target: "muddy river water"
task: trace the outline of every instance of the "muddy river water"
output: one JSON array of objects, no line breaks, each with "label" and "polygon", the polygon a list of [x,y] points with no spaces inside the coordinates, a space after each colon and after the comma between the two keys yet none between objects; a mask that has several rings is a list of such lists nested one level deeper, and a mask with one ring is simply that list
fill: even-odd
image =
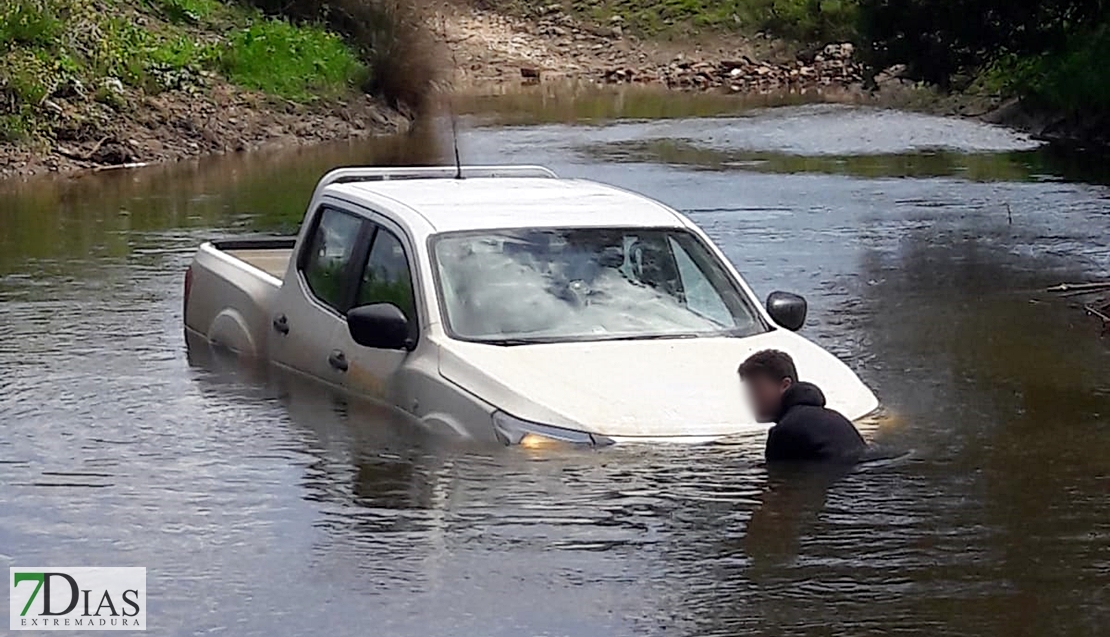
[{"label": "muddy river water", "polygon": [[460,147],[468,163],[535,163],[644,192],[685,211],[720,244],[760,295],[780,288],[806,294],[812,309],[804,334],[845,359],[874,389],[894,416],[868,436],[910,454],[907,459],[837,477],[767,474],[759,440],[729,446],[627,447],[580,451],[475,448],[413,435],[362,403],[187,350],[181,328],[182,272],[198,242],[217,235],[295,230],[315,179],[334,164],[438,162],[435,134],[363,144],[212,159],[190,164],[3,187],[0,197],[0,566],[146,566],[150,634],[450,636],[631,635],[1106,635],[1110,629],[1110,352],[1090,317],[1041,291],[1056,282],[1106,277],[1110,268],[1110,190],[1101,160],[1052,154],[1016,134],[970,122],[841,107],[799,106],[704,118],[572,121],[581,113],[540,104],[494,118],[463,118]]}]

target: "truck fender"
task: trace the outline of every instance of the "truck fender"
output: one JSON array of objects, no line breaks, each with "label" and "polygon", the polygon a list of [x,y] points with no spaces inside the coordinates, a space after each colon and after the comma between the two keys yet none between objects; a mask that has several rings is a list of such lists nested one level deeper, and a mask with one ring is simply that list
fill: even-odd
[{"label": "truck fender", "polygon": [[245,321],[239,312],[231,308],[225,308],[216,315],[208,329],[207,336],[209,341],[214,345],[225,347],[242,355],[254,356],[258,353],[255,344]]},{"label": "truck fender", "polygon": [[435,412],[426,414],[420,418],[422,424],[429,431],[441,435],[445,435],[465,439],[472,439],[473,435],[452,416],[449,414],[441,412]]}]

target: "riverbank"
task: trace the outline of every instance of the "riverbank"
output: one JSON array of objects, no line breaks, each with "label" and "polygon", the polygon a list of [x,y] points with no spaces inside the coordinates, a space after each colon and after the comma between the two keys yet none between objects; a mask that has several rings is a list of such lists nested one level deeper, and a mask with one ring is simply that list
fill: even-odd
[{"label": "riverbank", "polygon": [[[723,2],[692,0],[679,4],[647,0],[585,0],[549,3],[532,0],[483,0],[483,9],[456,10],[444,23],[450,28],[447,40],[468,64],[455,64],[460,85],[492,93],[511,91],[513,86],[584,82],[596,86],[633,85],[750,95],[806,95],[811,99],[852,103],[971,118],[1017,129],[1059,146],[1089,149],[1110,149],[1110,116],[1101,61],[1110,50],[1110,29],[1070,36],[1063,48],[1040,55],[1008,56],[998,52],[949,67],[947,75],[931,68],[926,51],[875,44],[862,52],[858,43],[871,42],[871,36],[897,37],[881,29],[898,29],[900,23],[880,27],[867,17],[877,10],[872,4],[853,0],[817,4],[791,0],[727,0]],[[895,13],[906,10],[913,0],[899,3]],[[949,32],[938,32],[937,38],[955,37]]]},{"label": "riverbank", "polygon": [[210,0],[14,0],[0,8],[0,176],[24,177],[41,173],[98,170],[279,145],[303,144],[397,132],[407,129],[410,120],[384,96],[371,96],[365,89],[381,71],[361,56],[351,40],[314,23],[294,23],[241,4]]},{"label": "riverbank", "polygon": [[20,144],[0,144],[0,177],[27,177],[51,172],[97,171],[138,166],[217,154],[250,151],[271,147],[319,143],[342,139],[359,139],[382,134],[404,132],[409,126],[409,119],[368,95],[353,95],[316,104],[302,104],[279,100],[265,94],[239,91],[232,85],[220,82],[202,94],[175,92],[143,97],[133,113],[123,117],[113,113],[95,126],[79,129],[52,143]]}]

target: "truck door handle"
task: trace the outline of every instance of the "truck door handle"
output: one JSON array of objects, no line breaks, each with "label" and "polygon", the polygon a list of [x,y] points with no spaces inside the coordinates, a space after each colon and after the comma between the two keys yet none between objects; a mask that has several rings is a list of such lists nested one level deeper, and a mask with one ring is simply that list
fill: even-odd
[{"label": "truck door handle", "polygon": [[283,335],[287,335],[289,332],[288,318],[283,314],[275,317],[272,322],[273,329]]},{"label": "truck door handle", "polygon": [[328,357],[329,364],[335,369],[341,372],[347,372],[349,365],[344,353],[339,350],[333,350]]}]

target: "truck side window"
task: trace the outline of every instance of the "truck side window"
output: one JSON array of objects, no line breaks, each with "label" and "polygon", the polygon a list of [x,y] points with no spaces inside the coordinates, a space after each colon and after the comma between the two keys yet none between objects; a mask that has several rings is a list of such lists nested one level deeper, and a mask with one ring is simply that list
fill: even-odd
[{"label": "truck side window", "polygon": [[360,232],[362,222],[360,218],[326,207],[321,214],[302,265],[302,269],[307,283],[313,294],[322,302],[337,310],[342,309],[348,278],[348,269]]},{"label": "truck side window", "polygon": [[408,260],[400,240],[391,232],[383,228],[379,227],[375,235],[362,276],[355,306],[388,302],[399,307],[414,326],[416,322],[416,315],[412,280]]}]

